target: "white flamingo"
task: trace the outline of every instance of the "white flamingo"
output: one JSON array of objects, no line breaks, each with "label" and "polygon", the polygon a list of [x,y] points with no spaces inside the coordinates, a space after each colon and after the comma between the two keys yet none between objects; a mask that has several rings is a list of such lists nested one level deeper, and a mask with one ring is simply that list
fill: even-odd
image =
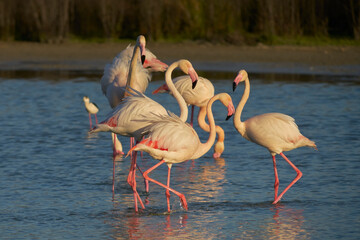
[{"label": "white flamingo", "polygon": [[[154,114],[163,115],[167,115],[167,110],[162,105],[147,97],[143,94],[133,89],[129,88],[127,92],[128,95],[123,100],[108,116],[105,120],[95,126],[90,132],[91,133],[103,131],[108,131],[125,136],[133,137],[138,141],[142,140],[143,134],[140,130],[151,123],[147,121],[147,116]],[[198,76],[191,63],[187,60],[179,60],[171,65],[166,72],[165,76],[165,80],[167,83],[179,105],[181,113],[179,118],[184,122],[187,120],[188,114],[187,106],[184,100],[177,91],[171,79],[171,75],[174,69],[178,67],[186,74],[189,74],[195,88]],[[141,206],[144,207],[138,194],[136,188],[135,174],[136,168],[136,155],[132,160],[130,171],[128,178],[128,182],[132,187],[134,192],[135,208],[137,212],[137,199],[139,199]],[[131,62],[128,86],[131,86],[133,76],[132,73],[136,67],[137,61],[134,60]],[[136,59],[140,57],[140,48],[135,48],[134,58]],[[139,116],[143,116],[141,120]]]},{"label": "white flamingo", "polygon": [[92,114],[95,116],[96,124],[98,123],[97,117],[96,113],[97,114],[99,110],[98,106],[94,102],[90,102],[90,100],[88,96],[84,96],[83,99],[86,111],[88,112],[89,116],[89,121],[90,129],[92,128],[92,124],[91,115]]},{"label": "white flamingo", "polygon": [[[147,137],[130,150],[128,154],[132,151],[144,151],[150,154],[155,159],[161,161],[143,173],[144,177],[149,180],[165,188],[167,200],[168,212],[170,212],[170,191],[177,195],[180,199],[183,207],[186,211],[188,208],[185,196],[170,187],[170,175],[172,164],[176,163],[180,163],[190,159],[196,159],[204,155],[212,146],[215,140],[216,135],[215,128],[215,124],[211,107],[215,100],[220,100],[224,105],[228,106],[228,115],[227,119],[232,116],[235,111],[231,98],[227,93],[221,93],[216,95],[208,101],[207,108],[207,116],[209,120],[210,128],[210,132],[209,137],[206,143],[201,143],[201,142],[195,130],[188,124],[174,114],[164,115],[153,114],[147,117],[147,121],[151,120],[153,123],[143,128],[143,134],[147,134]],[[147,175],[163,163],[166,163],[168,167],[168,172],[167,185],[160,183]]]},{"label": "white flamingo", "polygon": [[[193,126],[194,105],[200,108],[198,115],[198,124],[204,131],[209,132],[211,127],[205,122],[206,112],[206,105],[210,98],[214,96],[214,87],[212,83],[207,79],[200,76],[198,80],[197,87],[193,89],[187,76],[180,76],[173,80],[176,87],[179,92],[183,97],[186,103],[192,106],[191,117],[190,125]],[[217,142],[215,143],[213,157],[218,159],[224,151],[224,144],[225,134],[223,129],[218,125],[216,125],[216,132],[218,136]],[[169,92],[168,86],[165,84],[153,91],[153,95],[154,94],[162,92]]]},{"label": "white flamingo", "polygon": [[[103,94],[107,97],[109,104],[112,108],[116,107],[120,103],[124,96],[129,70],[131,59],[132,58],[135,46],[129,46],[122,51],[114,58],[112,63],[105,66],[104,73],[101,79],[101,86]],[[134,80],[131,87],[136,90],[144,93],[149,83],[151,80],[152,72],[162,72],[167,69],[167,65],[156,58],[156,56],[149,50],[145,48],[146,43],[144,36],[140,35],[137,39],[137,44],[140,44],[142,56],[137,60],[143,64],[139,64],[134,73]],[[121,143],[116,136],[112,132],[113,148],[113,156],[120,154],[124,154],[122,151],[122,147]]]},{"label": "white flamingo", "polygon": [[[247,140],[267,148],[272,156],[275,176],[274,193],[274,200],[273,204],[276,204],[290,187],[301,178],[302,172],[284,155],[283,151],[288,151],[305,146],[316,148],[315,142],[310,140],[301,134],[293,118],[287,115],[280,113],[269,113],[258,115],[248,119],[244,122],[241,121],[241,114],[250,93],[250,84],[247,72],[244,70],[240,70],[233,83],[233,91],[239,83],[245,81],[245,90],[237,108],[233,119],[234,125],[238,132]],[[295,179],[286,187],[280,195],[278,195],[279,180],[277,172],[275,154],[280,154],[285,160],[296,171],[297,175]]]}]

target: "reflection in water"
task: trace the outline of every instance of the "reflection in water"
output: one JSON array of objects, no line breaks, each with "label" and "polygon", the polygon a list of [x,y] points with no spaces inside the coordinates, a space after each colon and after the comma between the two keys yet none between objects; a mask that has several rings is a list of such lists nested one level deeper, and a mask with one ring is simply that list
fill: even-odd
[{"label": "reflection in water", "polygon": [[303,214],[303,209],[293,209],[281,204],[277,204],[271,209],[274,213],[273,218],[274,221],[270,223],[267,227],[267,232],[269,239],[307,239],[311,237],[307,233],[303,228],[303,224],[305,221]]},{"label": "reflection in water", "polygon": [[[176,239],[179,237],[177,233],[179,229],[186,228],[188,216],[187,213],[175,214],[170,214],[146,213],[149,215],[144,215],[136,213],[131,213],[130,212],[128,216],[124,216],[124,213],[120,211],[115,206],[111,213],[111,219],[109,223],[111,225],[111,229],[109,234],[112,239]],[[156,224],[152,223],[156,220]]]}]

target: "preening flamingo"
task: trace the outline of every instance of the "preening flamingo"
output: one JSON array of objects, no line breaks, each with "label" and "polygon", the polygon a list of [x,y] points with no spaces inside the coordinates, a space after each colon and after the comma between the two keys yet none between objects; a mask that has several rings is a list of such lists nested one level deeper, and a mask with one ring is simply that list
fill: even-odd
[{"label": "preening flamingo", "polygon": [[[162,105],[147,97],[143,94],[133,89],[129,88],[128,92],[129,96],[126,96],[123,100],[108,116],[105,120],[95,126],[90,132],[91,133],[103,131],[108,131],[125,136],[133,137],[139,142],[142,138],[144,133],[140,130],[151,123],[147,121],[149,115],[155,114],[160,115],[167,115],[167,110]],[[165,75],[165,80],[173,93],[180,107],[181,113],[180,118],[184,123],[188,116],[188,110],[185,101],[178,92],[172,82],[171,77],[172,71],[178,67],[187,75],[188,73],[195,88],[198,76],[191,63],[187,60],[180,60],[170,65]],[[128,181],[132,187],[134,192],[135,205],[135,209],[137,212],[137,199],[141,200],[137,192],[136,187],[135,175],[136,167],[136,155],[132,160]],[[140,57],[140,51],[137,47],[134,56],[135,59]],[[132,61],[131,66],[133,72],[136,67],[137,61]],[[133,73],[130,71],[128,85],[131,85]]]},{"label": "preening flamingo", "polygon": [[[209,132],[210,130],[209,125],[205,122],[206,112],[206,106],[210,98],[214,96],[214,87],[212,83],[207,79],[200,76],[198,80],[197,87],[193,89],[187,76],[180,76],[173,80],[174,84],[179,92],[183,97],[186,103],[192,106],[191,116],[191,120],[190,125],[193,126],[194,105],[200,108],[198,115],[198,123],[200,127],[205,131]],[[225,134],[223,129],[218,125],[216,125],[216,132],[218,136],[217,142],[215,143],[213,157],[218,159],[224,151],[224,144]],[[153,95],[154,94],[162,92],[169,92],[168,86],[165,84],[153,91]]]},{"label": "preening flamingo", "polygon": [[[248,99],[250,91],[250,84],[247,72],[244,70],[240,70],[233,83],[233,91],[235,91],[237,85],[241,82],[245,81],[245,89],[242,97],[236,109],[233,121],[235,127],[240,134],[247,140],[267,148],[272,156],[275,176],[274,193],[274,200],[273,204],[276,204],[290,187],[301,178],[302,172],[284,155],[283,151],[288,151],[305,146],[316,148],[315,142],[310,140],[301,134],[293,118],[287,115],[280,113],[268,113],[252,117],[243,122],[241,120],[241,114],[246,102]],[[296,171],[297,175],[295,179],[286,187],[280,195],[278,195],[279,180],[277,172],[275,154],[280,154],[291,167]]]},{"label": "preening flamingo", "polygon": [[[130,64],[133,54],[135,46],[133,47],[129,45],[129,46],[117,55],[113,60],[112,64],[108,64],[105,66],[104,73],[101,79],[101,85],[102,91],[107,98],[109,103],[112,108],[116,107],[121,101],[124,96],[126,84],[127,82]],[[157,59],[155,55],[145,48],[145,38],[141,34],[138,38],[142,54],[142,59],[135,59],[140,63],[140,61],[144,61],[142,64],[138,64],[133,74],[136,75],[132,88],[140,92],[144,93],[150,81],[152,76],[152,72],[164,72],[167,68],[167,64],[164,63]]]},{"label": "preening flamingo", "polygon": [[[109,104],[112,108],[116,107],[123,98],[128,77],[129,69],[135,46],[129,46],[122,51],[114,58],[112,63],[105,66],[104,73],[101,79],[101,86],[103,94],[107,97]],[[137,44],[140,44],[142,55],[141,59],[136,59],[143,62],[135,69],[134,75],[136,76],[131,87],[140,92],[145,92],[149,82],[151,82],[152,72],[162,72],[167,69],[167,65],[156,58],[156,56],[149,50],[145,48],[145,39],[141,34],[137,39]],[[123,154],[121,143],[116,136],[112,132],[112,138],[115,143],[113,146],[113,155]]]},{"label": "preening flamingo", "polygon": [[[170,188],[170,176],[172,164],[176,163],[180,163],[190,159],[195,159],[199,158],[209,151],[213,144],[216,136],[215,127],[215,123],[211,107],[215,100],[220,100],[224,105],[228,106],[228,111],[227,120],[231,117],[235,111],[231,98],[227,93],[222,93],[216,95],[210,99],[207,105],[207,116],[209,120],[210,128],[210,132],[209,137],[206,143],[201,143],[201,142],[195,130],[188,124],[174,114],[165,115],[153,114],[147,117],[147,121],[151,121],[151,124],[143,128],[143,134],[148,136],[128,152],[128,156],[131,151],[144,151],[150,154],[155,159],[160,160],[161,161],[143,173],[144,177],[149,180],[165,188],[166,192],[168,212],[170,212],[170,191],[177,195],[180,199],[184,209],[187,210],[188,208],[185,196],[174,189]],[[158,167],[165,162],[168,168],[167,186],[149,177],[148,174]]]},{"label": "preening flamingo", "polygon": [[98,123],[97,116],[96,114],[98,113],[99,109],[97,105],[93,102],[90,102],[90,100],[88,96],[84,96],[83,99],[85,106],[85,108],[89,115],[89,121],[90,129],[92,128],[92,124],[91,115],[92,114],[95,116],[96,124]]}]

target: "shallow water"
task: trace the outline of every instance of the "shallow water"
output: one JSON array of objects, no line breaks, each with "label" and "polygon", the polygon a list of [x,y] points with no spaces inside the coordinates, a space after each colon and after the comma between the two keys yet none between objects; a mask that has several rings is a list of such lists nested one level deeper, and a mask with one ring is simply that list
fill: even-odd
[{"label": "shallow water", "polygon": [[[126,181],[130,158],[117,158],[115,194],[112,193],[112,161],[111,138],[109,133],[88,134],[89,122],[82,100],[83,95],[87,95],[101,108],[97,118],[103,119],[110,110],[106,98],[102,95],[98,81],[100,74],[88,73],[70,73],[34,74],[14,73],[2,75],[0,82],[1,144],[0,179],[0,226],[1,238],[54,239],[84,238],[89,239],[253,239],[358,239],[360,235],[360,193],[359,189],[360,149],[360,85],[357,78],[333,76],[291,75],[270,75],[250,74],[251,94],[243,114],[243,119],[266,112],[280,112],[293,116],[303,134],[317,143],[319,151],[308,148],[296,149],[286,154],[303,173],[303,177],[287,192],[280,203],[272,206],[274,176],[271,157],[266,149],[244,140],[232,126],[232,121],[225,121],[226,109],[219,103],[214,103],[215,121],[224,128],[226,134],[225,151],[221,159],[213,160],[212,149],[204,156],[197,160],[174,165],[172,169],[171,187],[186,195],[189,211],[182,210],[178,197],[171,195],[172,213],[167,215],[164,189],[150,183],[150,194],[145,194],[142,179],[138,177],[138,189],[147,208],[138,213],[134,212],[132,192]],[[216,92],[230,92],[235,104],[239,101],[243,90],[242,85],[232,94],[233,73],[225,74],[202,72],[213,81]],[[280,181],[280,192],[295,176],[295,172],[282,158],[278,157],[278,169]],[[174,99],[167,94],[151,96],[175,113],[179,112]],[[166,182],[166,166],[161,166],[150,175],[155,179]],[[146,154],[138,162],[144,170],[152,166],[157,162]],[[163,82],[154,80],[149,86],[148,95]],[[121,137],[125,152],[130,148],[128,138]],[[207,134],[195,127],[204,142],[207,138]]]}]

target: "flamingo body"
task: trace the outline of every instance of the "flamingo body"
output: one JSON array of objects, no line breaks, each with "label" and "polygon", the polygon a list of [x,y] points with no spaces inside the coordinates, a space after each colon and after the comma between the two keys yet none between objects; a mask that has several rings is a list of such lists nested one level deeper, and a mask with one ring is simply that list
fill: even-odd
[{"label": "flamingo body", "polygon": [[248,140],[264,147],[267,148],[272,155],[280,154],[281,152],[293,150],[293,149],[305,146],[314,146],[314,142],[303,136],[300,132],[296,124],[294,119],[290,116],[280,113],[267,113],[260,115],[256,116],[249,119],[244,122],[246,130],[243,137]]}]

